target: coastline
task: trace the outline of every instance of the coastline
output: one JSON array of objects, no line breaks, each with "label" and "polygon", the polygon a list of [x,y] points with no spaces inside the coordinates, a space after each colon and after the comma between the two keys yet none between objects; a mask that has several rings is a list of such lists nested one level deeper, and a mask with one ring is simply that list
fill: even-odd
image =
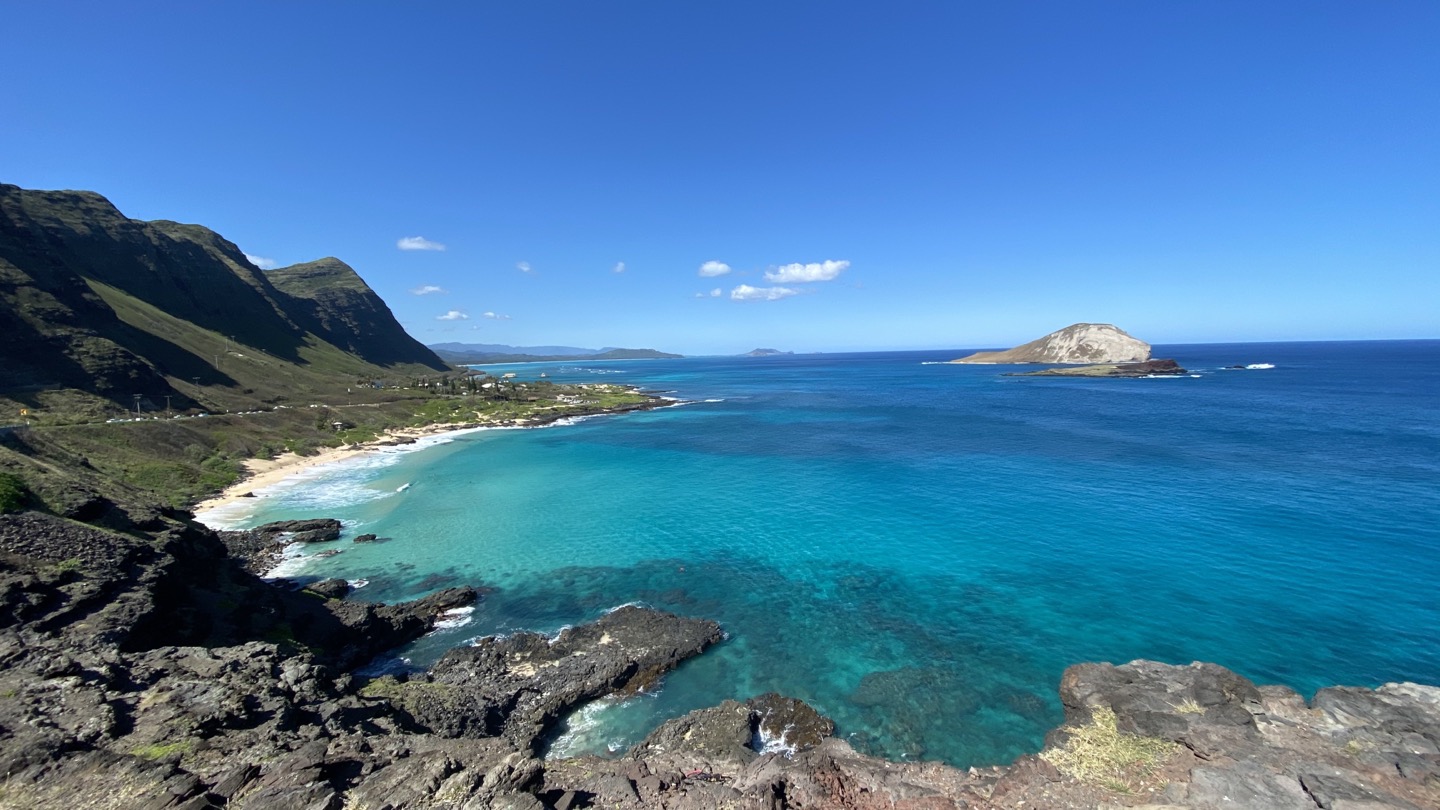
[{"label": "coastline", "polygon": [[243,461],[245,476],[215,495],[193,505],[190,509],[196,521],[209,526],[206,516],[220,510],[257,498],[257,491],[275,486],[317,468],[340,464],[372,454],[386,448],[415,444],[419,439],[466,433],[493,426],[474,425],[434,424],[424,426],[391,430],[376,439],[361,443],[332,448],[325,448],[313,455],[305,456],[290,451],[272,459],[247,459]]},{"label": "coastline", "polygon": [[551,426],[601,416],[670,407],[684,402],[650,395],[646,402],[593,412],[550,415],[488,423],[433,423],[428,425],[392,429],[369,441],[322,450],[310,456],[287,452],[272,459],[247,459],[242,462],[246,472],[242,478],[222,491],[191,506],[190,511],[196,521],[215,530],[231,528],[206,519],[260,497],[259,491],[277,486],[318,468],[342,464],[386,449],[411,446],[416,450],[429,446],[423,439],[443,439],[448,436],[493,429],[525,429]]}]

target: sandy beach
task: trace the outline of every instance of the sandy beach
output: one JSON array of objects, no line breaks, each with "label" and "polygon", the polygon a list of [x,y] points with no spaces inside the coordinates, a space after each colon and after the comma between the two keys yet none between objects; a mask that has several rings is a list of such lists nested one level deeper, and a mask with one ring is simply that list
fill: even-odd
[{"label": "sandy beach", "polygon": [[392,430],[378,438],[367,442],[335,448],[326,448],[315,454],[307,456],[294,453],[286,453],[271,459],[248,459],[243,462],[245,473],[244,477],[218,494],[194,505],[190,511],[204,524],[206,514],[231,506],[253,497],[251,493],[277,484],[317,467],[337,464],[373,453],[382,448],[406,444],[424,437],[467,432],[483,428],[475,425],[435,424],[420,427]]}]

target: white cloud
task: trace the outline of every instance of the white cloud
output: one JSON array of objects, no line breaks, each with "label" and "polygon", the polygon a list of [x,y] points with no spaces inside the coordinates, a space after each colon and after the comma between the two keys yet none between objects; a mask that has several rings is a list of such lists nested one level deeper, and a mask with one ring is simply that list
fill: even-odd
[{"label": "white cloud", "polygon": [[622,262],[617,262],[612,271],[617,274],[625,272],[626,268],[625,262],[621,261]]},{"label": "white cloud", "polygon": [[403,237],[397,241],[397,246],[400,250],[411,251],[443,251],[446,249],[444,244],[432,241],[420,236],[414,236],[412,237]]},{"label": "white cloud", "polygon": [[821,263],[810,263],[806,264],[796,263],[781,266],[765,273],[764,278],[771,283],[802,283],[833,280],[851,264],[848,260],[834,261],[828,260]]},{"label": "white cloud", "polygon": [[482,314],[482,317],[489,319],[502,320],[510,320],[511,316],[502,314],[498,314],[492,311],[487,311]]},{"label": "white cloud", "polygon": [[451,310],[446,313],[437,317],[437,320],[446,321],[468,320],[469,316],[465,312],[458,310]]},{"label": "white cloud", "polygon": [[432,285],[423,285],[419,287],[411,289],[410,293],[414,295],[420,296],[437,293],[446,293],[446,290],[438,286]]},{"label": "white cloud", "polygon": [[762,300],[767,301],[776,300],[798,294],[798,290],[782,287],[765,287],[759,288],[741,284],[731,290],[730,296],[731,300],[740,301]]},{"label": "white cloud", "polygon": [[516,267],[522,272],[527,273],[531,273],[533,269],[529,262],[525,261],[517,262]]},{"label": "white cloud", "polygon": [[702,277],[715,277],[728,274],[733,270],[730,266],[722,262],[711,260],[704,263],[699,268],[698,275]]},{"label": "white cloud", "polygon": [[246,253],[245,257],[250,263],[263,270],[269,270],[278,267],[277,263],[274,259],[253,255]]},{"label": "white cloud", "polygon": [[717,288],[712,289],[710,293],[709,292],[710,297],[720,297],[722,294],[722,289],[717,287]]}]

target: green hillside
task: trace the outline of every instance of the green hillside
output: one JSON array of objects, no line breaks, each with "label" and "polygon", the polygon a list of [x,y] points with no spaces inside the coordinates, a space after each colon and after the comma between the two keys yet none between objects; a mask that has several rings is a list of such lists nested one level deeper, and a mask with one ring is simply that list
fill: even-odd
[{"label": "green hillside", "polygon": [[81,191],[31,191],[0,184],[0,328],[8,337],[0,348],[0,406],[16,417],[23,408],[31,419],[58,421],[94,418],[139,408],[193,410],[229,410],[314,396],[341,397],[361,383],[400,381],[447,371],[440,358],[405,333],[383,301],[344,262],[331,258],[266,273],[251,265],[237,246],[205,227],[166,221],[129,220],[100,195]]}]

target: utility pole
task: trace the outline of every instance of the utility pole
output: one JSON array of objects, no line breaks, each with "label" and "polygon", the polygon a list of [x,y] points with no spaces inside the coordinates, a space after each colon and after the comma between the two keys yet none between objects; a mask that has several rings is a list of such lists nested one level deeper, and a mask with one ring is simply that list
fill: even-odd
[{"label": "utility pole", "polygon": [[171,401],[172,395],[165,395],[166,403],[166,408],[167,418],[171,417]]}]

